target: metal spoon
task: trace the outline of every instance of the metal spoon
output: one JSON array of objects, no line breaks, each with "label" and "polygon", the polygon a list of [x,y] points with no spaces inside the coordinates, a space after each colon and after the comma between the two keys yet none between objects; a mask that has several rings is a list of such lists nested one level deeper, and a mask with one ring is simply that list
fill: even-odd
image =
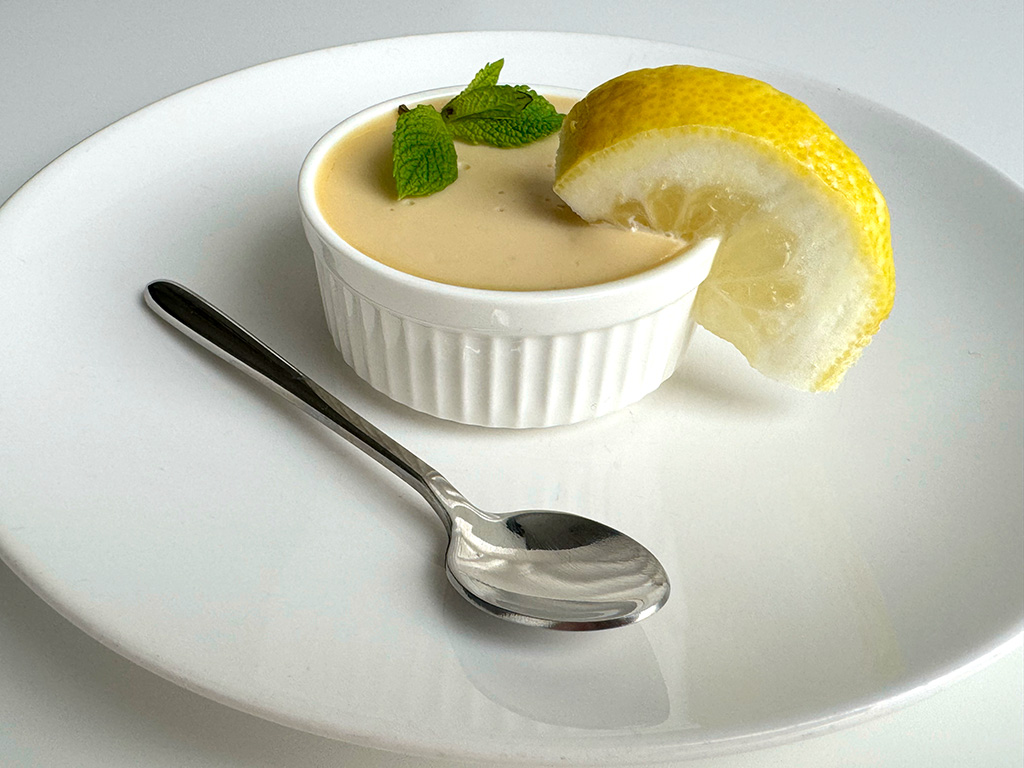
[{"label": "metal spoon", "polygon": [[441,519],[450,537],[445,560],[449,581],[473,605],[500,618],[524,624],[563,630],[592,630],[631,624],[652,614],[666,602],[669,594],[668,576],[656,558],[633,539],[601,523],[568,513],[539,510],[499,513],[483,512],[472,505],[438,472],[366,421],[227,316],[185,287],[169,281],[155,281],[144,292],[147,304],[170,324],[281,395],[395,473],[421,494]]}]

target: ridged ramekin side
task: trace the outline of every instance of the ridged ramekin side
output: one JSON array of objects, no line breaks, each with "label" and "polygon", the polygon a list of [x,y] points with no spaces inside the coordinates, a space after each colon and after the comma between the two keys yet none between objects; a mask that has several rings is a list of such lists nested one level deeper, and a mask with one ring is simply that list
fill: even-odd
[{"label": "ridged ramekin side", "polygon": [[457,422],[495,427],[545,427],[579,422],[623,408],[653,391],[672,373],[693,329],[688,316],[694,293],[639,318],[600,329],[553,335],[533,335],[457,330],[420,322],[384,307],[355,292],[325,262],[321,252],[315,254],[325,313],[335,344],[354,371],[378,391],[414,409]]}]

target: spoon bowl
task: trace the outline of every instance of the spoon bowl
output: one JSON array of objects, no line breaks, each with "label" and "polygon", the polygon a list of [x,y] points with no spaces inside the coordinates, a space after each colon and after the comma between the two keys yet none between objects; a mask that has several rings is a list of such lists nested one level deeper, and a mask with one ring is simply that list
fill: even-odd
[{"label": "spoon bowl", "polygon": [[452,533],[445,561],[451,583],[468,600],[489,613],[518,622],[569,630],[605,628],[636,622],[660,608],[668,596],[668,581],[659,563],[638,542],[597,521],[564,512],[533,510],[502,515],[499,520],[459,521]]},{"label": "spoon bowl", "polygon": [[441,474],[339,401],[232,319],[189,290],[171,281],[154,281],[143,292],[147,305],[174,327],[278,393],[402,478],[423,496],[444,524],[450,538],[445,561],[449,582],[473,605],[499,618],[533,626],[572,631],[603,629],[634,623],[656,612],[670,596],[667,574],[654,555],[630,537],[603,524],[578,515],[541,509],[496,514],[482,511],[466,500]]}]

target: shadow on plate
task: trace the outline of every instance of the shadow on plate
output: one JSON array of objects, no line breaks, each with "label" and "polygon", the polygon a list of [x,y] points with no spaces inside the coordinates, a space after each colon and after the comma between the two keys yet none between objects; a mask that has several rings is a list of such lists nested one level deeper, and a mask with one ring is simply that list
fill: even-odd
[{"label": "shadow on plate", "polygon": [[644,629],[640,624],[591,633],[561,632],[518,625],[492,617],[475,608],[450,589],[445,597],[444,612],[449,642],[468,681],[488,699],[510,711],[541,723],[595,730],[611,730],[658,725],[666,720],[671,712],[665,678]]}]

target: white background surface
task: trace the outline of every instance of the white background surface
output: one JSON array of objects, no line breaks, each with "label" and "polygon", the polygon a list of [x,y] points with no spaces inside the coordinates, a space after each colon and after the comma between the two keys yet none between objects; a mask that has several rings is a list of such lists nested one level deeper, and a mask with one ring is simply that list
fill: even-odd
[{"label": "white background surface", "polygon": [[[70,3],[0,0],[0,201],[56,155],[125,114],[183,88],[255,63],[317,48],[389,36],[464,29],[544,29],[621,34],[689,45],[767,61],[864,95],[938,129],[1020,183],[1024,173],[1024,12],[1019,0],[995,0],[971,4],[869,1],[839,5],[793,0],[770,4],[738,1],[692,7],[683,3],[658,2],[377,4],[299,0],[286,4],[261,0],[143,5],[120,0]],[[327,741],[261,721],[192,695],[121,659],[68,624],[0,565],[0,764],[35,766],[408,766],[443,765]],[[702,768],[853,765],[1018,766],[1024,761],[1021,694],[1024,657],[1019,649],[987,669],[916,705],[857,727],[763,752],[691,763]]]}]

